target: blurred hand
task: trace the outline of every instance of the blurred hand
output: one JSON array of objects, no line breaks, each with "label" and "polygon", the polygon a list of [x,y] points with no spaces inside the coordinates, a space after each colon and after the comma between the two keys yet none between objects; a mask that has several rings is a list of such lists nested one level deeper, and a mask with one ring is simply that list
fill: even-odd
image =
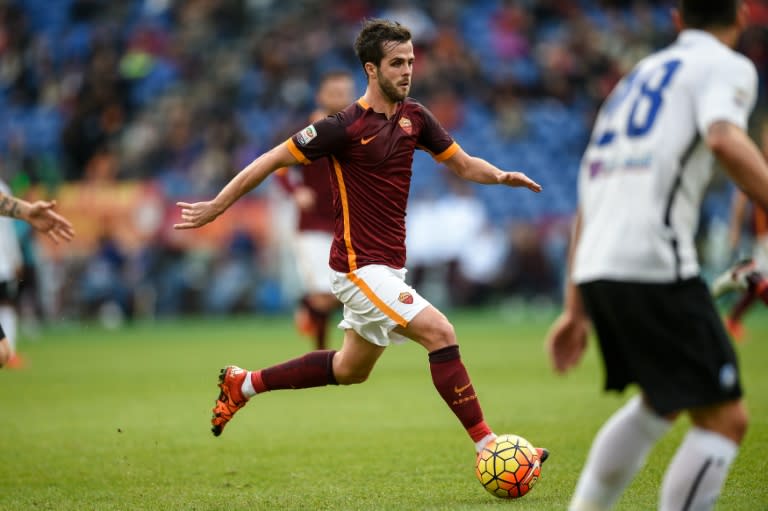
[{"label": "blurred hand", "polygon": [[26,219],[35,230],[44,233],[56,243],[63,241],[71,241],[75,234],[74,228],[68,220],[54,211],[56,205],[55,201],[36,201],[30,204],[29,211]]},{"label": "blurred hand", "polygon": [[539,192],[543,189],[539,184],[529,178],[523,172],[503,172],[498,179],[498,183],[513,187],[525,187],[534,192]]},{"label": "blurred hand", "polygon": [[313,207],[315,203],[315,194],[310,188],[305,186],[301,186],[296,188],[293,194],[294,200],[297,206],[301,210],[307,210]]},{"label": "blurred hand", "polygon": [[546,347],[553,369],[558,373],[562,374],[578,364],[584,353],[587,343],[588,326],[589,322],[586,318],[577,318],[570,314],[563,313],[554,322],[547,336]]},{"label": "blurred hand", "polygon": [[178,223],[173,226],[176,230],[198,228],[209,223],[218,217],[222,211],[215,205],[213,201],[206,201],[194,203],[177,202],[177,206],[181,208],[181,215],[182,223]]}]

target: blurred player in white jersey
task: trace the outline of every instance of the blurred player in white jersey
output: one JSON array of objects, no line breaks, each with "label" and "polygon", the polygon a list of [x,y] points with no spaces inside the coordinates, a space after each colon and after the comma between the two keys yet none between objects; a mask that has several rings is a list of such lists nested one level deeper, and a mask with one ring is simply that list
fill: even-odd
[{"label": "blurred player in white jersey", "polygon": [[[18,318],[16,304],[18,285],[18,280],[22,266],[22,259],[21,248],[13,224],[14,220],[6,217],[0,217],[0,323],[3,327],[10,354],[6,365],[13,367],[22,365],[21,359],[17,352],[16,346],[18,326]],[[0,192],[9,196],[10,190],[4,182],[0,181]]]},{"label": "blurred player in white jersey", "polygon": [[768,165],[744,130],[756,99],[757,74],[753,63],[733,50],[747,21],[748,11],[739,0],[681,0],[673,16],[680,33],[674,44],[640,61],[613,91],[598,115],[590,144],[583,157],[579,177],[579,211],[575,225],[564,311],[553,326],[546,344],[555,370],[563,373],[578,363],[584,351],[590,326],[595,329],[605,365],[605,389],[621,391],[633,383],[642,390],[606,422],[596,436],[569,507],[571,511],[599,511],[612,509],[656,442],[670,429],[677,415],[686,412],[693,423],[670,464],[662,481],[658,510],[712,510],[748,424],[736,356],[704,281],[700,278],[694,239],[703,194],[712,174],[713,154],[734,182],[757,203],[768,208]]},{"label": "blurred player in white jersey", "polygon": [[[54,242],[69,241],[74,237],[74,230],[71,224],[67,219],[53,211],[56,202],[38,201],[31,203],[11,196],[5,188],[0,188],[0,217],[16,218],[27,221],[33,228],[48,235]],[[14,333],[8,332],[8,336],[3,330],[2,323],[0,323],[0,367],[7,364],[13,353],[8,337],[16,332],[14,323]],[[3,237],[0,241],[0,249],[5,250],[9,247],[4,246],[8,241]],[[1,322],[8,318],[3,316],[0,320]],[[0,275],[0,281],[4,278]]]},{"label": "blurred player in white jersey", "polygon": [[[333,238],[335,218],[331,182],[331,166],[328,158],[322,158],[296,169],[294,173],[300,176],[297,181],[292,180],[287,168],[277,174],[278,182],[285,191],[291,194],[299,213],[295,246],[297,265],[304,293],[296,312],[297,325],[300,331],[313,337],[315,348],[319,350],[325,349],[329,317],[335,309],[340,308],[340,303],[331,291],[331,273],[328,263]],[[317,109],[310,116],[309,123],[319,121],[342,110],[354,100],[354,81],[351,73],[344,71],[327,72],[321,79],[316,96]]]}]

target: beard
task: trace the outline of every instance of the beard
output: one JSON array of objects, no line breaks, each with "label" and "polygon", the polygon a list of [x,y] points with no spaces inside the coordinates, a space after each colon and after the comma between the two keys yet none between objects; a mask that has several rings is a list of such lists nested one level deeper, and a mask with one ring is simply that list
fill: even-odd
[{"label": "beard", "polygon": [[409,86],[403,93],[393,82],[385,79],[381,73],[377,71],[378,84],[382,93],[393,103],[402,101],[406,98],[410,88]]}]

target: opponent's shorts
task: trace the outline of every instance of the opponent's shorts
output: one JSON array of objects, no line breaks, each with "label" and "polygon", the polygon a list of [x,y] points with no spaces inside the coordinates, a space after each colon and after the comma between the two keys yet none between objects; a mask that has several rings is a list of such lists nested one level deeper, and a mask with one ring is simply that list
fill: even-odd
[{"label": "opponent's shorts", "polygon": [[4,332],[2,328],[2,325],[0,325],[0,340],[4,339],[6,337]]},{"label": "opponent's shorts", "polygon": [[298,233],[295,242],[295,249],[298,274],[304,291],[308,293],[331,293],[330,280],[332,271],[329,267],[329,258],[333,237],[331,233],[320,231],[304,231]]},{"label": "opponent's shorts", "polygon": [[395,269],[382,265],[368,265],[349,273],[332,272],[331,287],[334,294],[344,306],[343,318],[338,327],[342,329],[352,329],[369,342],[381,346],[388,346],[391,342],[398,343],[405,342],[407,338],[392,331],[397,326],[406,326],[420,312],[431,304],[405,282],[406,269]]},{"label": "opponent's shorts", "polygon": [[637,383],[647,396],[653,409],[661,415],[686,409],[716,404],[742,396],[738,364],[733,346],[725,331],[706,284],[699,277],[667,284],[633,283],[600,280],[579,285],[584,304],[591,318],[598,337],[605,368],[605,389],[622,391],[629,383]]}]

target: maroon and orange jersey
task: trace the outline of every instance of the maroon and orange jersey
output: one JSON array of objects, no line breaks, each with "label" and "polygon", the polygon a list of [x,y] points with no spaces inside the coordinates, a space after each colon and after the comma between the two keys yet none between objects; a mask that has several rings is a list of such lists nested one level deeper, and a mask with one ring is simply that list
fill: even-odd
[{"label": "maroon and orange jersey", "polygon": [[[329,158],[320,158],[304,166],[300,170],[301,178],[299,184],[312,190],[315,198],[314,204],[306,209],[299,209],[297,231],[320,231],[334,233],[334,219],[333,194],[330,173],[332,172]],[[286,172],[279,172],[276,176],[281,187],[292,194],[297,186]]]},{"label": "maroon and orange jersey", "polygon": [[459,146],[426,108],[414,100],[408,98],[399,104],[395,114],[388,120],[384,114],[376,112],[361,99],[335,115],[316,122],[291,137],[285,143],[295,158],[305,164],[328,157],[332,166],[331,178],[335,216],[334,239],[330,256],[330,267],[336,271],[347,273],[369,264],[381,264],[396,268],[404,267],[406,258],[405,239],[405,217],[410,187],[414,151],[418,148],[430,152],[437,162],[443,161],[455,154]]}]

